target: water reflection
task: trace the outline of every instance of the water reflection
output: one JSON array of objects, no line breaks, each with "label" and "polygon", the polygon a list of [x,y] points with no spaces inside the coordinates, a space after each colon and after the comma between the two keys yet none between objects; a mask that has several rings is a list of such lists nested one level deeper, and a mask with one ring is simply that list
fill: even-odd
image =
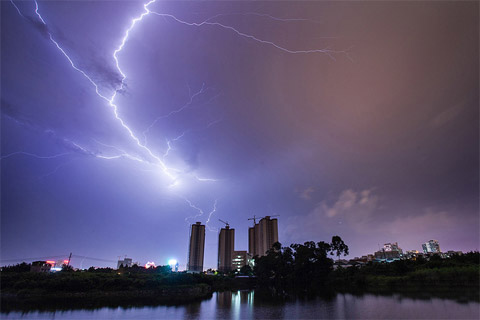
[{"label": "water reflection", "polygon": [[221,308],[227,308],[231,307],[232,301],[232,292],[230,291],[225,291],[221,292],[218,292],[216,295],[217,306]]},{"label": "water reflection", "polygon": [[186,314],[191,316],[194,317],[200,314],[201,306],[201,302],[194,302],[184,306],[185,312]]},{"label": "water reflection", "polygon": [[94,310],[78,310],[47,312],[34,311],[25,313],[19,312],[2,313],[0,318],[31,319],[172,319],[325,319],[349,319],[353,318],[396,319],[400,318],[423,319],[478,319],[480,315],[480,303],[471,301],[462,303],[452,300],[435,298],[425,299],[414,299],[395,294],[390,296],[366,294],[365,295],[337,294],[327,298],[323,297],[301,298],[286,300],[269,299],[264,295],[254,291],[225,291],[215,293],[211,299],[179,306],[166,306],[123,308],[102,308]]}]

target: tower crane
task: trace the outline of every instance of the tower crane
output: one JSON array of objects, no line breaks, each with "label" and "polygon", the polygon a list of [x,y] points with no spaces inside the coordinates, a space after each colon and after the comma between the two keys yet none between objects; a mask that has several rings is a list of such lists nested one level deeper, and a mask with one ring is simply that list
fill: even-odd
[{"label": "tower crane", "polygon": [[229,223],[220,219],[218,219],[219,221],[225,224],[228,229],[229,227]]},{"label": "tower crane", "polygon": [[277,217],[281,215],[275,215],[260,217],[256,217],[255,214],[252,218],[248,218],[248,220],[253,220],[255,226],[256,222],[257,219],[262,219],[268,217]]}]

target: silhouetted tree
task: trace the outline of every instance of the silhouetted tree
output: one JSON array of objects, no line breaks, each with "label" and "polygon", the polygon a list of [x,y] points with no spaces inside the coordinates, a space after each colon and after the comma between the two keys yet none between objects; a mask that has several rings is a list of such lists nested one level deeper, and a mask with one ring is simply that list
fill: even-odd
[{"label": "silhouetted tree", "polygon": [[328,253],[331,249],[331,245],[324,242],[320,242],[316,245],[312,240],[303,244],[293,244],[289,247],[282,248],[279,243],[274,244],[271,250],[268,250],[266,255],[255,259],[255,266],[254,270],[260,285],[274,288],[280,293],[290,289],[294,289],[302,291],[315,291],[323,287],[329,274],[332,270],[333,261],[328,257]]},{"label": "silhouetted tree", "polygon": [[29,272],[30,270],[31,264],[28,264],[24,262],[22,262],[22,263],[11,266],[5,266],[1,268],[1,271],[4,272]]},{"label": "silhouetted tree", "polygon": [[266,255],[261,257],[256,257],[254,270],[259,282],[263,286],[270,287],[282,292],[286,289],[293,270],[293,263],[292,250],[289,248],[282,248],[280,242],[275,242],[271,249],[267,251]]},{"label": "silhouetted tree", "polygon": [[246,265],[242,267],[239,272],[242,275],[246,275],[250,276],[253,275],[253,271],[251,267],[248,265]]},{"label": "silhouetted tree", "polygon": [[60,271],[65,272],[72,272],[74,271],[72,266],[66,264],[62,264],[62,270]]},{"label": "silhouetted tree", "polygon": [[349,251],[349,248],[339,236],[334,236],[333,235],[332,240],[330,247],[330,254],[333,255],[335,254],[339,260],[340,255],[343,253],[344,256],[348,255]]}]

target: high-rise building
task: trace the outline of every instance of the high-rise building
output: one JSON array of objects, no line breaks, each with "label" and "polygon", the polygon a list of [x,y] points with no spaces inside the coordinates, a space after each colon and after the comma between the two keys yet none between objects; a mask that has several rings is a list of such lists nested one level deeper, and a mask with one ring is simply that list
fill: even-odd
[{"label": "high-rise building", "polygon": [[235,229],[231,229],[227,224],[226,227],[221,229],[219,234],[218,251],[218,271],[224,272],[228,272],[232,270],[232,260],[234,249]]},{"label": "high-rise building", "polygon": [[191,225],[191,230],[189,248],[189,256],[188,260],[187,271],[192,272],[203,272],[204,251],[205,241],[205,225],[202,225],[201,222],[196,222],[196,224]]},{"label": "high-rise building", "polygon": [[421,245],[424,253],[439,253],[441,252],[439,244],[440,243],[436,240],[429,240],[429,241]]},{"label": "high-rise building", "polygon": [[246,251],[235,251],[233,252],[232,261],[232,267],[235,271],[239,272],[241,268],[247,265],[251,265],[249,266],[253,268],[252,261],[252,256]]},{"label": "high-rise building", "polygon": [[[256,248],[256,239],[255,234],[256,236],[255,227],[259,225],[255,224],[254,227],[249,227],[249,247],[248,252],[253,256],[257,255]],[[258,226],[257,229],[258,231]]]},{"label": "high-rise building", "polygon": [[270,216],[266,216],[259,221],[259,223],[254,225],[254,227],[249,228],[249,253],[253,256],[257,255],[260,256],[264,256],[268,250],[272,248],[273,244],[278,241],[278,219],[270,219]]}]

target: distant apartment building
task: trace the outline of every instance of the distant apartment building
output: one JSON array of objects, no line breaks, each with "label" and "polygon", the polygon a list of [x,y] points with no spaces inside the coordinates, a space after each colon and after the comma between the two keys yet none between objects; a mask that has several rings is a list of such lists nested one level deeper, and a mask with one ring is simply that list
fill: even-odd
[{"label": "distant apartment building", "polygon": [[235,251],[233,252],[232,263],[232,267],[235,271],[239,272],[241,268],[249,264],[252,268],[253,267],[251,263],[252,259],[252,256],[246,251]]},{"label": "distant apartment building", "polygon": [[33,262],[32,263],[30,269],[31,272],[41,273],[45,273],[50,271],[51,269],[51,264],[50,264],[45,261],[35,261]]},{"label": "distant apartment building", "polygon": [[248,253],[252,255],[264,256],[268,250],[272,248],[273,244],[278,241],[278,219],[272,219],[269,215],[260,220],[258,224],[256,222],[254,226],[249,228],[249,248]]},{"label": "distant apartment building", "polygon": [[192,272],[203,272],[204,251],[205,241],[205,225],[202,225],[201,222],[196,222],[196,224],[191,225],[191,230],[189,246],[188,260],[187,271]]},{"label": "distant apartment building", "polygon": [[131,258],[125,258],[122,260],[118,260],[117,265],[117,269],[118,269],[122,267],[127,268],[131,267],[133,263]]},{"label": "distant apartment building", "polygon": [[374,253],[375,259],[378,260],[396,260],[400,259],[400,253],[399,255],[398,251],[386,251],[382,250]]},{"label": "distant apartment building", "polygon": [[423,244],[422,245],[423,252],[426,254],[429,253],[439,253],[441,252],[439,244],[440,243],[436,240],[430,240]]},{"label": "distant apartment building", "polygon": [[235,229],[231,229],[228,225],[226,227],[221,229],[219,234],[218,251],[218,271],[224,272],[228,272],[232,270],[232,260],[234,252],[235,233]]},{"label": "distant apartment building", "polygon": [[384,247],[383,247],[386,252],[397,251],[401,254],[403,253],[403,250],[400,248],[399,247],[397,242],[393,243],[388,243],[384,244]]},{"label": "distant apartment building", "polygon": [[374,256],[376,260],[396,260],[400,259],[403,255],[403,250],[399,247],[397,242],[393,243],[388,243],[384,244],[383,248],[380,250],[374,253]]}]

